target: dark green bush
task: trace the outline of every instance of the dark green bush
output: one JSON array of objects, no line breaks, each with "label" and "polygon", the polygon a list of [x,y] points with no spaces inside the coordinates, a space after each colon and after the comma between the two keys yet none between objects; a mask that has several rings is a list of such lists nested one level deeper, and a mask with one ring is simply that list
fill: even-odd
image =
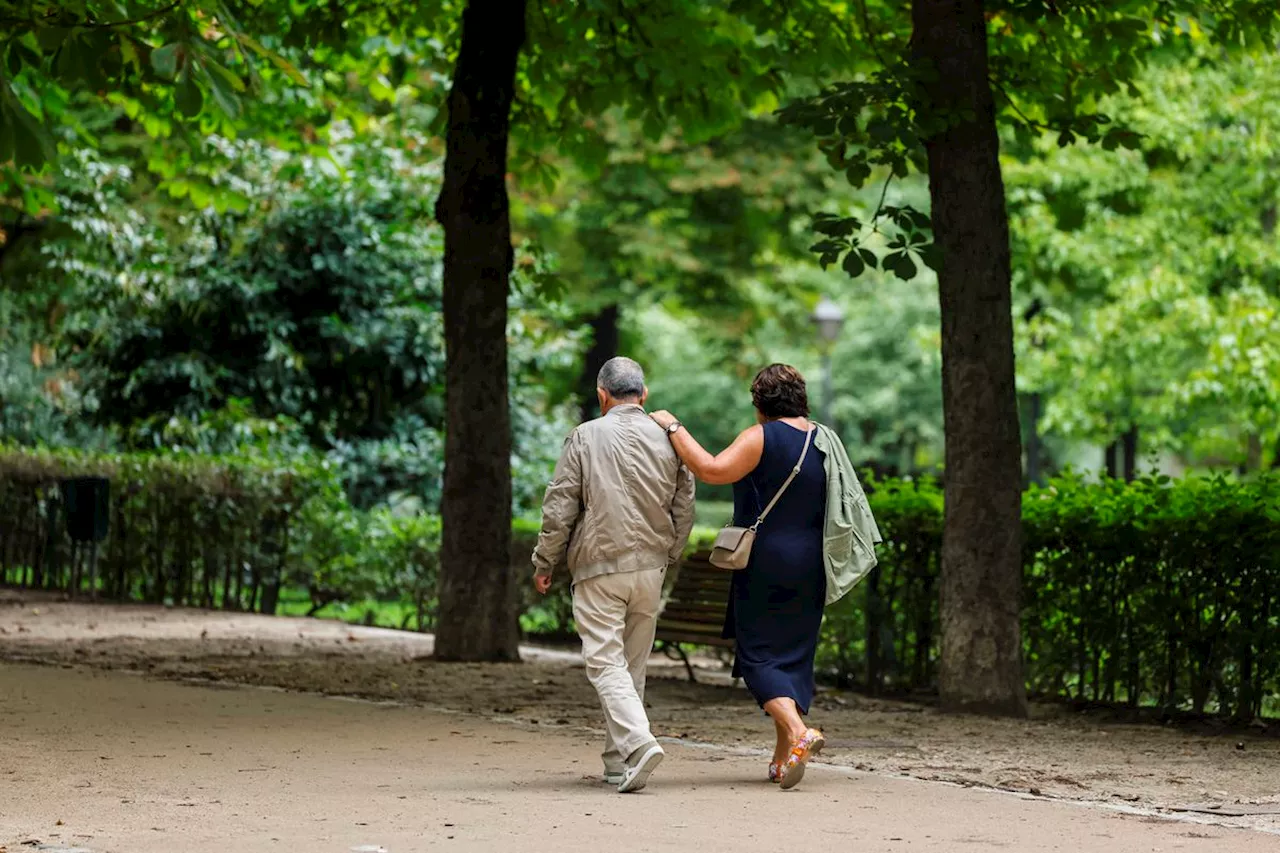
[{"label": "dark green bush", "polygon": [[[1030,690],[1042,696],[1227,714],[1246,720],[1260,713],[1265,700],[1280,691],[1280,606],[1280,475],[1240,481],[1225,477],[1091,482],[1069,475],[1025,494],[1023,506],[1025,584],[1023,610],[1026,674]],[[870,500],[886,540],[879,550],[881,564],[850,596],[829,610],[819,651],[819,666],[833,679],[874,690],[933,689],[938,633],[936,582],[941,545],[942,495],[935,483],[869,482]]]},{"label": "dark green bush", "polygon": [[877,548],[879,563],[854,591],[828,610],[819,649],[819,664],[841,684],[859,683],[877,691],[888,684],[919,686],[930,684],[933,679],[938,616],[936,585],[942,526],[942,494],[935,481],[882,480],[867,479],[866,485],[873,511],[885,542]]},{"label": "dark green bush", "polygon": [[[341,493],[340,486],[327,466],[277,463],[233,457],[205,457],[183,454],[86,454],[77,452],[0,448],[0,581],[74,593],[91,591],[115,598],[274,612],[280,589],[288,579],[291,544],[303,507]],[[63,478],[98,475],[110,479],[110,533],[97,552],[98,587],[90,589],[86,548],[73,546],[67,535],[59,483]]]},{"label": "dark green bush", "polygon": [[1264,700],[1280,691],[1280,612],[1276,599],[1280,586],[1280,476],[1270,475],[1242,482],[1222,476],[1172,481],[1164,477],[1092,485],[1072,476],[1028,493],[1024,501],[1026,570],[1025,621],[1029,684],[1038,692],[1090,701],[1121,702],[1230,714],[1245,721],[1261,713]]},{"label": "dark green bush", "polygon": [[[235,445],[255,449],[255,457],[198,455],[181,452],[99,454],[0,447],[0,583],[121,599],[225,609],[275,612],[283,591],[289,594],[289,612],[318,613],[328,607],[398,604],[397,627],[425,630],[434,624],[440,536],[440,519],[409,505],[364,511],[351,507],[334,465],[302,450],[275,456],[242,435]],[[98,552],[96,587],[88,571],[89,549],[75,547],[67,535],[59,485],[64,478],[101,475],[111,480],[110,531]],[[552,596],[528,602],[542,607],[525,620],[531,630],[554,635],[572,631],[572,606],[564,584]],[[531,574],[530,558],[539,524],[518,520],[513,529],[512,571]],[[270,427],[288,430],[288,424],[233,418],[236,428],[271,432]],[[197,430],[204,441],[206,424],[179,421],[165,429]]]}]

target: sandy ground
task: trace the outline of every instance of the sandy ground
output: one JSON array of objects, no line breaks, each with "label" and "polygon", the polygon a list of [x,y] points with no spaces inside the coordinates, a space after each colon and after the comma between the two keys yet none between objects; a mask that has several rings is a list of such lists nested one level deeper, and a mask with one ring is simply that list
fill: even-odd
[{"label": "sandy ground", "polygon": [[351,702],[273,691],[172,684],[126,673],[0,664],[0,718],[6,722],[0,733],[0,849],[131,853],[299,851],[525,851],[676,850],[721,851],[807,849],[836,842],[846,849],[960,851],[1007,849],[1022,851],[1278,851],[1280,836],[1126,814],[816,766],[797,791],[785,794],[760,779],[759,760],[675,744],[647,790],[635,796],[619,796],[597,780],[594,738],[407,707]]},{"label": "sandy ground", "polygon": [[[550,744],[539,760],[550,774],[562,762],[556,751],[570,750],[578,773],[593,769],[600,723],[598,706],[573,653],[527,649],[525,665],[446,665],[430,661],[430,637],[318,621],[148,608],[64,603],[33,595],[0,592],[0,660],[76,667],[62,678],[98,685],[100,680],[79,673],[92,670],[134,670],[162,678],[248,684],[390,701],[419,708],[402,710],[431,720],[454,719],[469,727],[497,726]],[[922,786],[893,778],[901,776],[1184,816],[1211,806],[1246,814],[1205,818],[1220,824],[1280,831],[1280,738],[1234,732],[1195,734],[1146,725],[1108,724],[1053,708],[1040,708],[1031,722],[943,716],[926,707],[825,691],[816,704],[813,720],[827,731],[830,746],[823,758],[859,784],[906,785],[908,790],[953,791],[946,786]],[[749,756],[741,780],[759,777],[771,728],[743,691],[725,684],[687,684],[679,668],[657,658],[648,701],[656,733],[691,746],[677,753],[714,779],[721,762],[741,766],[737,755]],[[144,753],[163,753],[138,735],[151,727],[125,716],[117,722],[118,736],[133,738]],[[12,706],[0,704],[4,749],[13,750]],[[416,784],[428,784],[435,772],[417,764],[411,772]],[[5,682],[16,669],[0,669],[0,702],[14,693]],[[8,795],[0,795],[0,827],[11,818]],[[0,752],[0,789],[5,788],[10,756]],[[380,760],[398,764],[400,747],[390,743]],[[137,689],[161,689],[150,680],[122,679]],[[315,744],[324,744],[327,734],[297,729]],[[285,702],[287,697],[251,692],[261,702]],[[996,802],[1023,805],[1010,797],[988,794]],[[318,707],[367,708],[321,701]],[[59,705],[33,695],[27,703]],[[719,750],[693,749],[696,744],[718,744]],[[241,694],[218,692],[219,702]],[[455,711],[448,719],[428,712]],[[150,768],[160,775],[170,764]]]}]

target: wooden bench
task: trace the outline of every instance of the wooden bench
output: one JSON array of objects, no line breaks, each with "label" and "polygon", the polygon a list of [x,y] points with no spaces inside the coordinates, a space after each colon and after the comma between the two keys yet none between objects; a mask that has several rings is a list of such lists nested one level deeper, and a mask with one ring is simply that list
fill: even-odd
[{"label": "wooden bench", "polygon": [[686,651],[679,644],[692,644],[725,648],[732,648],[735,642],[721,637],[729,596],[732,573],[712,566],[708,560],[709,552],[700,552],[692,555],[681,562],[657,624],[655,639],[666,654],[683,662],[690,681],[697,681]]}]

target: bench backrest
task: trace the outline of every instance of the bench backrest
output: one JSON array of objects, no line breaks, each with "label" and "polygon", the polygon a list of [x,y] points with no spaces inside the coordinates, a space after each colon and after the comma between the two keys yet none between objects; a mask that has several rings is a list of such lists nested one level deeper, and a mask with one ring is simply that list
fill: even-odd
[{"label": "bench backrest", "polygon": [[662,642],[675,643],[690,643],[726,647],[732,646],[734,641],[721,638],[729,596],[732,573],[712,566],[708,561],[709,552],[699,552],[683,560],[678,569],[664,608],[659,617],[655,639]]}]

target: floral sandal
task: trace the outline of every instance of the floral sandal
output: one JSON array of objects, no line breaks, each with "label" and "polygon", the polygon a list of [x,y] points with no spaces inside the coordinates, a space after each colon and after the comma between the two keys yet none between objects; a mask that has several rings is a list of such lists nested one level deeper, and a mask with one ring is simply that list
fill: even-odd
[{"label": "floral sandal", "polygon": [[780,783],[782,778],[782,772],[783,764],[778,762],[770,762],[768,769],[768,780],[772,783]]},{"label": "floral sandal", "polygon": [[807,764],[810,758],[819,754],[825,746],[825,738],[820,730],[809,728],[803,737],[794,744],[786,761],[781,768],[780,785],[783,790],[788,790],[797,786],[804,776]]}]

